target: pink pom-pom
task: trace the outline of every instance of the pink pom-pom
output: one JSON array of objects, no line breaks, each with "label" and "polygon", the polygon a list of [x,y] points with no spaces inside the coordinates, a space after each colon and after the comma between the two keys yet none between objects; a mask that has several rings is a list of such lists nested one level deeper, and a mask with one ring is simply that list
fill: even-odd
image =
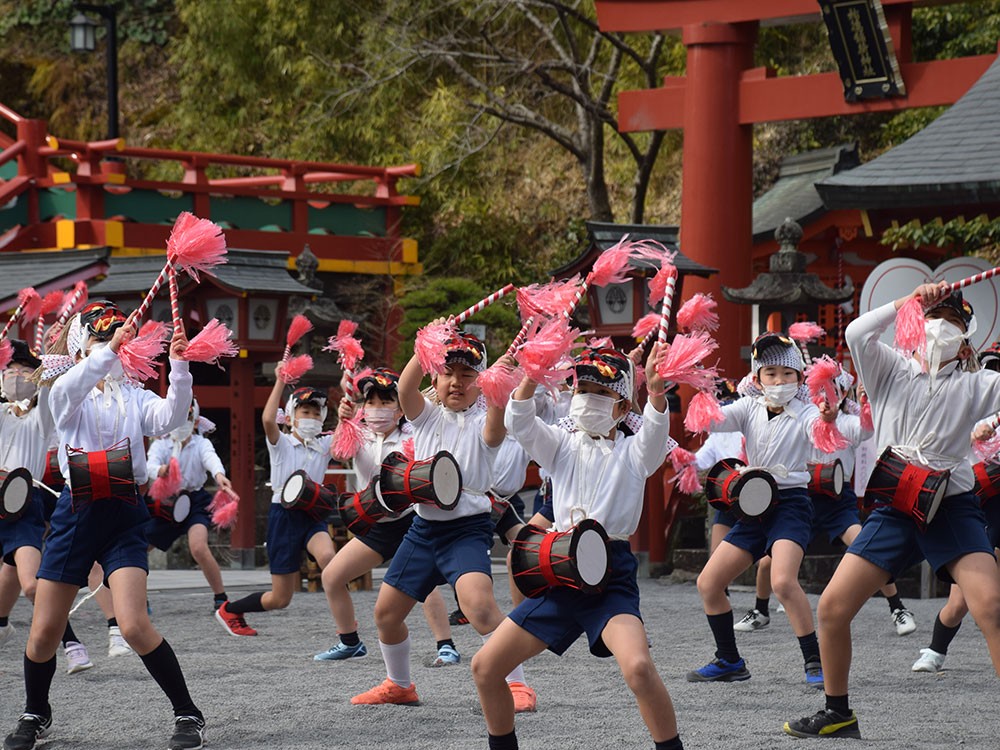
[{"label": "pink pom-pom", "polygon": [[922,356],[926,347],[925,317],[922,303],[918,297],[911,297],[898,310],[895,327],[895,345],[897,349],[908,354],[916,351]]},{"label": "pink pom-pom", "polygon": [[689,432],[700,433],[709,431],[713,424],[722,422],[725,418],[714,391],[700,391],[691,399],[684,421],[684,426]]},{"label": "pink pom-pom", "polygon": [[664,298],[667,285],[671,278],[676,279],[678,274],[676,268],[671,262],[664,260],[656,274],[650,279],[649,286],[649,305],[655,308],[660,306]]},{"label": "pink pom-pom", "polygon": [[535,284],[519,288],[516,293],[518,306],[523,320],[537,316],[551,317],[561,313],[572,304],[580,284],[580,278],[578,274],[569,279],[561,281],[554,281],[544,284]]},{"label": "pink pom-pom", "polygon": [[701,490],[701,484],[698,477],[695,454],[676,446],[671,453],[670,458],[675,472],[679,490],[686,494],[695,494]]},{"label": "pink pom-pom", "polygon": [[225,262],[226,248],[226,241],[221,227],[206,219],[199,218],[188,212],[182,212],[177,218],[167,241],[167,251],[168,259],[172,260],[178,268],[186,271],[195,281],[199,281],[198,271],[212,274],[211,269]]},{"label": "pink pom-pom", "polygon": [[851,445],[838,428],[835,422],[827,422],[822,419],[816,419],[813,425],[812,434],[813,441],[816,447],[821,451],[828,454],[835,453],[845,449]]},{"label": "pink pom-pom", "polygon": [[414,350],[423,371],[428,374],[443,373],[446,355],[446,343],[455,335],[456,327],[452,321],[430,324],[418,330],[414,345]]},{"label": "pink pom-pom", "polygon": [[64,302],[65,298],[65,293],[60,290],[56,290],[47,294],[42,298],[39,313],[39,317],[56,312],[60,309]]},{"label": "pink pom-pom", "polygon": [[610,337],[596,337],[588,340],[585,345],[589,348],[614,348],[614,345]]},{"label": "pink pom-pom", "polygon": [[310,355],[304,354],[292,357],[282,362],[276,370],[277,376],[286,384],[290,385],[295,383],[309,371],[313,366],[313,361]]},{"label": "pink pom-pom", "polygon": [[872,411],[870,402],[866,398],[861,406],[859,418],[862,430],[868,432],[873,431],[874,427],[873,426]]},{"label": "pink pom-pom", "polygon": [[657,365],[657,372],[665,381],[688,384],[699,390],[708,390],[714,388],[718,375],[715,369],[702,367],[700,363],[718,347],[717,343],[705,333],[698,333],[687,335],[677,335],[669,346],[661,348]]},{"label": "pink pom-pom", "polygon": [[525,344],[515,356],[529,379],[552,389],[563,382],[569,373],[570,367],[562,364],[571,348],[575,339],[579,334],[577,329],[569,327],[568,321],[561,315],[542,324],[535,324],[529,333]]},{"label": "pink pom-pom", "polygon": [[503,408],[507,403],[511,394],[521,381],[523,377],[523,371],[519,368],[512,368],[502,362],[496,362],[486,370],[478,376],[477,383],[488,405]]},{"label": "pink pom-pom", "polygon": [[167,466],[167,472],[164,476],[159,476],[155,479],[150,487],[149,494],[154,500],[161,501],[165,500],[178,494],[180,490],[183,479],[181,470],[178,459],[172,456]]},{"label": "pink pom-pom", "polygon": [[632,336],[637,339],[642,339],[658,328],[661,316],[660,312],[656,311],[648,313],[637,321],[632,331]]},{"label": "pink pom-pom", "polygon": [[641,358],[635,369],[635,381],[634,386],[636,394],[644,387],[646,386],[647,378],[645,368],[641,364]]},{"label": "pink pom-pom", "polygon": [[816,340],[826,335],[826,330],[814,322],[807,321],[794,323],[789,327],[788,332],[790,337],[801,344]]},{"label": "pink pom-pom", "polygon": [[166,338],[168,331],[168,326],[164,323],[156,321],[148,321],[142,327],[136,337],[122,344],[119,349],[118,355],[126,375],[135,380],[147,380],[156,376],[155,360],[166,350]]},{"label": "pink pom-pom", "polygon": [[592,286],[602,287],[614,283],[624,283],[627,279],[636,243],[628,241],[626,234],[620,241],[599,255],[587,277],[587,282]]},{"label": "pink pom-pom", "polygon": [[218,359],[222,357],[232,357],[238,355],[239,350],[232,342],[232,332],[218,320],[213,318],[203,328],[200,332],[189,341],[184,354],[185,360],[212,363],[218,363]]},{"label": "pink pom-pom", "polygon": [[232,341],[232,332],[218,320],[213,318],[195,337],[190,340],[184,353],[184,359],[191,361],[218,364],[221,357],[234,357],[239,354],[239,350]]},{"label": "pink pom-pom", "polygon": [[982,441],[976,440],[973,441],[973,450],[979,459],[984,462],[989,461],[995,457],[1000,451],[1000,433],[995,433],[992,437]]},{"label": "pink pom-pom", "polygon": [[678,312],[676,318],[677,324],[680,329],[688,331],[698,331],[709,332],[717,330],[719,326],[719,317],[716,312],[717,302],[708,294],[697,293],[684,303]]},{"label": "pink pom-pom", "polygon": [[340,321],[336,335],[330,337],[324,351],[334,351],[338,353],[341,366],[348,371],[354,371],[364,356],[364,350],[359,340],[353,336],[359,326],[356,322],[344,319]]},{"label": "pink pom-pom", "polygon": [[239,495],[219,489],[206,509],[211,513],[211,521],[217,528],[227,530],[235,527],[238,518],[239,502]]},{"label": "pink pom-pom", "polygon": [[9,339],[5,338],[0,341],[0,370],[5,369],[11,362],[13,354],[13,348]]},{"label": "pink pom-pom", "polygon": [[839,402],[835,380],[841,373],[841,365],[826,355],[813,361],[806,374],[806,381],[812,401],[818,405],[824,401],[831,406],[837,406]]},{"label": "pink pom-pom", "polygon": [[401,446],[401,451],[407,461],[415,461],[415,447],[413,438],[409,438],[404,440]]},{"label": "pink pom-pom", "polygon": [[364,443],[364,431],[359,416],[349,419],[341,420],[334,431],[331,447],[331,457],[340,460],[346,460],[354,457],[358,452]]},{"label": "pink pom-pom", "polygon": [[292,320],[287,333],[286,340],[286,345],[290,347],[294,346],[301,338],[304,335],[313,329],[313,325],[305,315],[295,315]]},{"label": "pink pom-pom", "polygon": [[694,453],[679,446],[673,449],[670,454],[670,458],[673,468],[676,473],[680,473],[685,467],[696,462],[696,457]]},{"label": "pink pom-pom", "polygon": [[38,318],[42,305],[42,300],[34,288],[29,287],[21,290],[18,294],[18,305],[21,309],[21,321],[33,321]]}]

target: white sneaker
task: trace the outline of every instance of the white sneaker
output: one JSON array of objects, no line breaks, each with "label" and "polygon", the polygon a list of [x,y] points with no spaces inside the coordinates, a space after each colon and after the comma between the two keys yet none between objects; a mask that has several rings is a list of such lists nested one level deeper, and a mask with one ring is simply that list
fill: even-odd
[{"label": "white sneaker", "polygon": [[0,646],[12,637],[15,633],[15,629],[13,625],[8,622],[8,624],[2,628],[0,628]]},{"label": "white sneaker", "polygon": [[908,635],[916,630],[916,623],[912,612],[904,608],[899,608],[892,611],[891,617],[895,625],[897,635],[902,636]]},{"label": "white sneaker", "polygon": [[937,652],[929,648],[924,648],[919,651],[921,655],[912,667],[912,672],[927,672],[934,673],[942,670],[946,655]]},{"label": "white sneaker", "polygon": [[770,621],[770,617],[763,614],[755,608],[749,610],[743,618],[738,622],[734,624],[734,631],[743,632],[751,632],[767,626]]},{"label": "white sneaker", "polygon": [[109,642],[108,657],[126,656],[133,653],[133,650],[121,634],[119,626],[111,626],[109,629]]},{"label": "white sneaker", "polygon": [[90,659],[86,648],[83,644],[76,642],[67,642],[64,650],[68,661],[67,673],[72,674],[87,670],[94,666]]}]

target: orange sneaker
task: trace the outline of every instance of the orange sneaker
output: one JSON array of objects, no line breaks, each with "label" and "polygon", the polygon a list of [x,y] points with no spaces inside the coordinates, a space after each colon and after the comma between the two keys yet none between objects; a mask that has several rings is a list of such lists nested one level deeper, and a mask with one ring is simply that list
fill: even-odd
[{"label": "orange sneaker", "polygon": [[408,705],[419,705],[419,700],[413,683],[407,688],[401,687],[391,680],[387,678],[383,683],[371,689],[352,698],[351,703],[355,705],[376,705],[385,704]]},{"label": "orange sneaker", "polygon": [[535,712],[537,705],[537,697],[535,691],[524,683],[518,682],[512,682],[507,684],[511,692],[514,701],[515,713]]},{"label": "orange sneaker", "polygon": [[228,611],[226,602],[221,605],[215,612],[215,617],[230,634],[234,636],[256,636],[258,632],[248,626],[242,614],[235,614]]}]

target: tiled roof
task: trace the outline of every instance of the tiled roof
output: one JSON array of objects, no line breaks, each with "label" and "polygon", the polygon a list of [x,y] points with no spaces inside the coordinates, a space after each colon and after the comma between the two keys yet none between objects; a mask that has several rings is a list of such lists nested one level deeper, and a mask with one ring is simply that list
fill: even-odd
[{"label": "tiled roof", "polygon": [[77,280],[89,280],[106,272],[109,253],[108,247],[85,250],[68,250],[48,252],[0,252],[0,309],[9,310],[16,306],[16,296],[23,288],[33,287],[43,295],[51,291],[70,288]]}]

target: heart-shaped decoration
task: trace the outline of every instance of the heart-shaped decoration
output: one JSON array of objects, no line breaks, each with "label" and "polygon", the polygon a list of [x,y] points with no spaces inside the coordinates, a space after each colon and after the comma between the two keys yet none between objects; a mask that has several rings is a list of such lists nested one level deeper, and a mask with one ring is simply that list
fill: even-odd
[{"label": "heart-shaped decoration", "polygon": [[[874,268],[862,287],[859,303],[859,313],[867,312],[911,293],[915,287],[922,283],[944,281],[955,282],[993,268],[987,260],[968,256],[949,259],[933,270],[921,261],[902,257],[889,259]],[[971,344],[978,352],[1000,337],[1000,278],[996,276],[985,281],[969,286],[962,290],[964,297],[972,306],[975,314],[977,327],[970,340]],[[894,326],[890,326],[881,338],[882,342],[892,346],[894,337]]]}]

